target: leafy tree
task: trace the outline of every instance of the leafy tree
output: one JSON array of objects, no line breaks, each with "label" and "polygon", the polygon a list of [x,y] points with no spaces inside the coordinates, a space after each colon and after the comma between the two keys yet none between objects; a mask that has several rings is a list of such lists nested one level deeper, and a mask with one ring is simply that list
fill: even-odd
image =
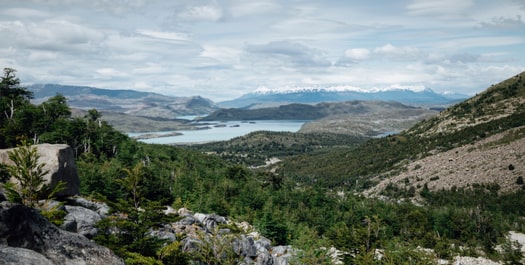
[{"label": "leafy tree", "polygon": [[11,183],[4,184],[4,186],[8,192],[8,197],[12,200],[32,207],[39,198],[40,195],[46,190],[44,176],[49,172],[44,169],[45,164],[38,162],[39,155],[36,147],[29,145],[25,140],[20,146],[12,151],[8,152],[8,156],[15,165],[7,165],[7,169],[11,177],[13,177],[18,183],[18,187]]},{"label": "leafy tree", "polygon": [[20,86],[20,81],[16,76],[16,70],[9,68],[4,68],[4,74],[0,80],[0,148],[11,147],[16,146],[16,137],[24,135],[28,127],[30,127],[31,123],[25,124],[21,124],[18,120],[19,117],[24,115],[25,106],[30,105],[29,100],[33,97],[33,93]]}]

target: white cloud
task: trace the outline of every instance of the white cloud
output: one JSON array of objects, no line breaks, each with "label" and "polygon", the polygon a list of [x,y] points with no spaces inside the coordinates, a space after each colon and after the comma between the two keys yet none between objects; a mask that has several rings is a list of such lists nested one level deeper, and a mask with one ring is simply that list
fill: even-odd
[{"label": "white cloud", "polygon": [[237,17],[248,16],[258,15],[268,13],[278,12],[281,7],[280,5],[273,1],[253,1],[237,0],[234,5],[232,5],[231,9],[231,13],[233,17]]},{"label": "white cloud", "polygon": [[118,70],[111,68],[100,68],[95,71],[100,77],[105,79],[119,77],[127,77],[128,75],[128,74]]},{"label": "white cloud", "polygon": [[375,54],[392,60],[416,60],[421,58],[421,53],[420,49],[413,47],[406,46],[404,47],[398,47],[394,46],[391,44],[386,44],[386,45],[379,47],[375,48],[374,51]]},{"label": "white cloud", "polygon": [[406,6],[409,14],[414,15],[418,15],[422,16],[429,15],[434,15],[444,17],[449,17],[461,14],[467,10],[474,5],[473,0],[412,0],[411,3]]},{"label": "white cloud", "polygon": [[352,60],[363,60],[369,58],[370,54],[370,50],[366,48],[352,48],[354,49],[349,49],[345,51],[345,56],[348,58]]},{"label": "white cloud", "polygon": [[141,29],[140,29],[136,31],[138,32],[137,33],[154,38],[169,40],[180,41],[187,41],[191,39],[184,33],[173,32],[157,31]]},{"label": "white cloud", "polygon": [[188,6],[185,10],[178,14],[178,17],[185,20],[195,21],[217,21],[223,17],[223,10],[217,3],[211,3],[206,5],[202,5]]},{"label": "white cloud", "polygon": [[203,50],[200,55],[203,57],[215,59],[216,60],[222,62],[234,63],[238,63],[241,55],[242,51],[234,48],[218,46],[210,45],[204,45]]},{"label": "white cloud", "polygon": [[103,33],[95,30],[69,21],[52,19],[46,20],[39,23],[32,22],[14,21],[0,21],[0,32],[3,37],[0,46],[16,46],[20,48],[25,48],[46,50],[53,51],[65,51],[84,50],[90,46],[100,43],[105,37]]}]

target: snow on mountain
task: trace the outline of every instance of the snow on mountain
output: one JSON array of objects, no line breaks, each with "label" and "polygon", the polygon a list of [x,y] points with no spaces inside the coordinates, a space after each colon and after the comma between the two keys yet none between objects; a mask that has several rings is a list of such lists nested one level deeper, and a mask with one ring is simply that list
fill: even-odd
[{"label": "snow on mountain", "polygon": [[254,91],[232,100],[220,102],[219,105],[226,108],[258,108],[268,106],[275,106],[293,103],[297,103],[314,104],[322,102],[334,102],[358,100],[367,100],[396,101],[407,105],[445,106],[455,102],[464,97],[453,97],[435,92],[431,89],[424,86],[412,86],[392,85],[384,87],[376,87],[368,89],[347,85],[329,85],[323,86],[320,85],[316,86],[288,86],[276,88],[269,88],[265,86],[261,86]]},{"label": "snow on mountain", "polygon": [[428,91],[432,91],[431,89],[426,87],[422,85],[415,85],[409,86],[403,85],[396,84],[383,87],[373,87],[369,89],[348,85],[333,85],[323,86],[319,85],[313,86],[287,86],[276,88],[269,88],[265,86],[261,86],[254,90],[251,94],[288,94],[292,93],[315,92],[351,92],[372,93],[389,91],[396,90],[406,90],[416,92]]}]

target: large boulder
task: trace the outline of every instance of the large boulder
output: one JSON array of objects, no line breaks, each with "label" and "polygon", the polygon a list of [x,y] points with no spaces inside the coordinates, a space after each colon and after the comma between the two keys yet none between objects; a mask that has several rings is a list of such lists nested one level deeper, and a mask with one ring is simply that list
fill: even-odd
[{"label": "large boulder", "polygon": [[[66,144],[41,144],[36,145],[39,156],[40,154],[39,162],[45,164],[44,169],[49,172],[44,177],[45,183],[53,187],[62,181],[66,184],[65,189],[57,193],[56,196],[61,197],[73,196],[79,194],[80,181],[78,175],[75,160],[74,150]],[[8,153],[15,149],[2,149],[0,152],[0,164],[12,165],[13,163],[9,158]]]},{"label": "large boulder", "polygon": [[115,255],[112,251],[104,247],[98,245],[81,235],[59,229],[38,213],[35,209],[29,208],[23,205],[4,201],[0,203],[0,264],[56,264],[79,265],[89,265],[124,264],[123,260]]},{"label": "large boulder", "polygon": [[64,217],[64,221],[60,228],[65,230],[83,235],[90,239],[97,235],[98,229],[94,226],[101,220],[101,216],[96,212],[92,210],[79,206],[74,206],[66,205],[65,210],[68,214]]}]

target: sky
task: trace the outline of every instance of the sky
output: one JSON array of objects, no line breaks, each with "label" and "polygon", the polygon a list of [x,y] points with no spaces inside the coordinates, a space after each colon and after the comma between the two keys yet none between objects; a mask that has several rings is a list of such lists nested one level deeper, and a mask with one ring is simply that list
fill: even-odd
[{"label": "sky", "polygon": [[23,84],[44,83],[87,86],[111,89],[130,89],[174,96],[203,96],[215,101],[232,99],[259,89],[282,89],[292,87],[352,86],[365,90],[399,87],[420,89],[429,88],[440,93],[458,93],[472,95],[525,70],[525,0],[317,0],[89,0],[0,0],[0,67],[14,68]]}]

